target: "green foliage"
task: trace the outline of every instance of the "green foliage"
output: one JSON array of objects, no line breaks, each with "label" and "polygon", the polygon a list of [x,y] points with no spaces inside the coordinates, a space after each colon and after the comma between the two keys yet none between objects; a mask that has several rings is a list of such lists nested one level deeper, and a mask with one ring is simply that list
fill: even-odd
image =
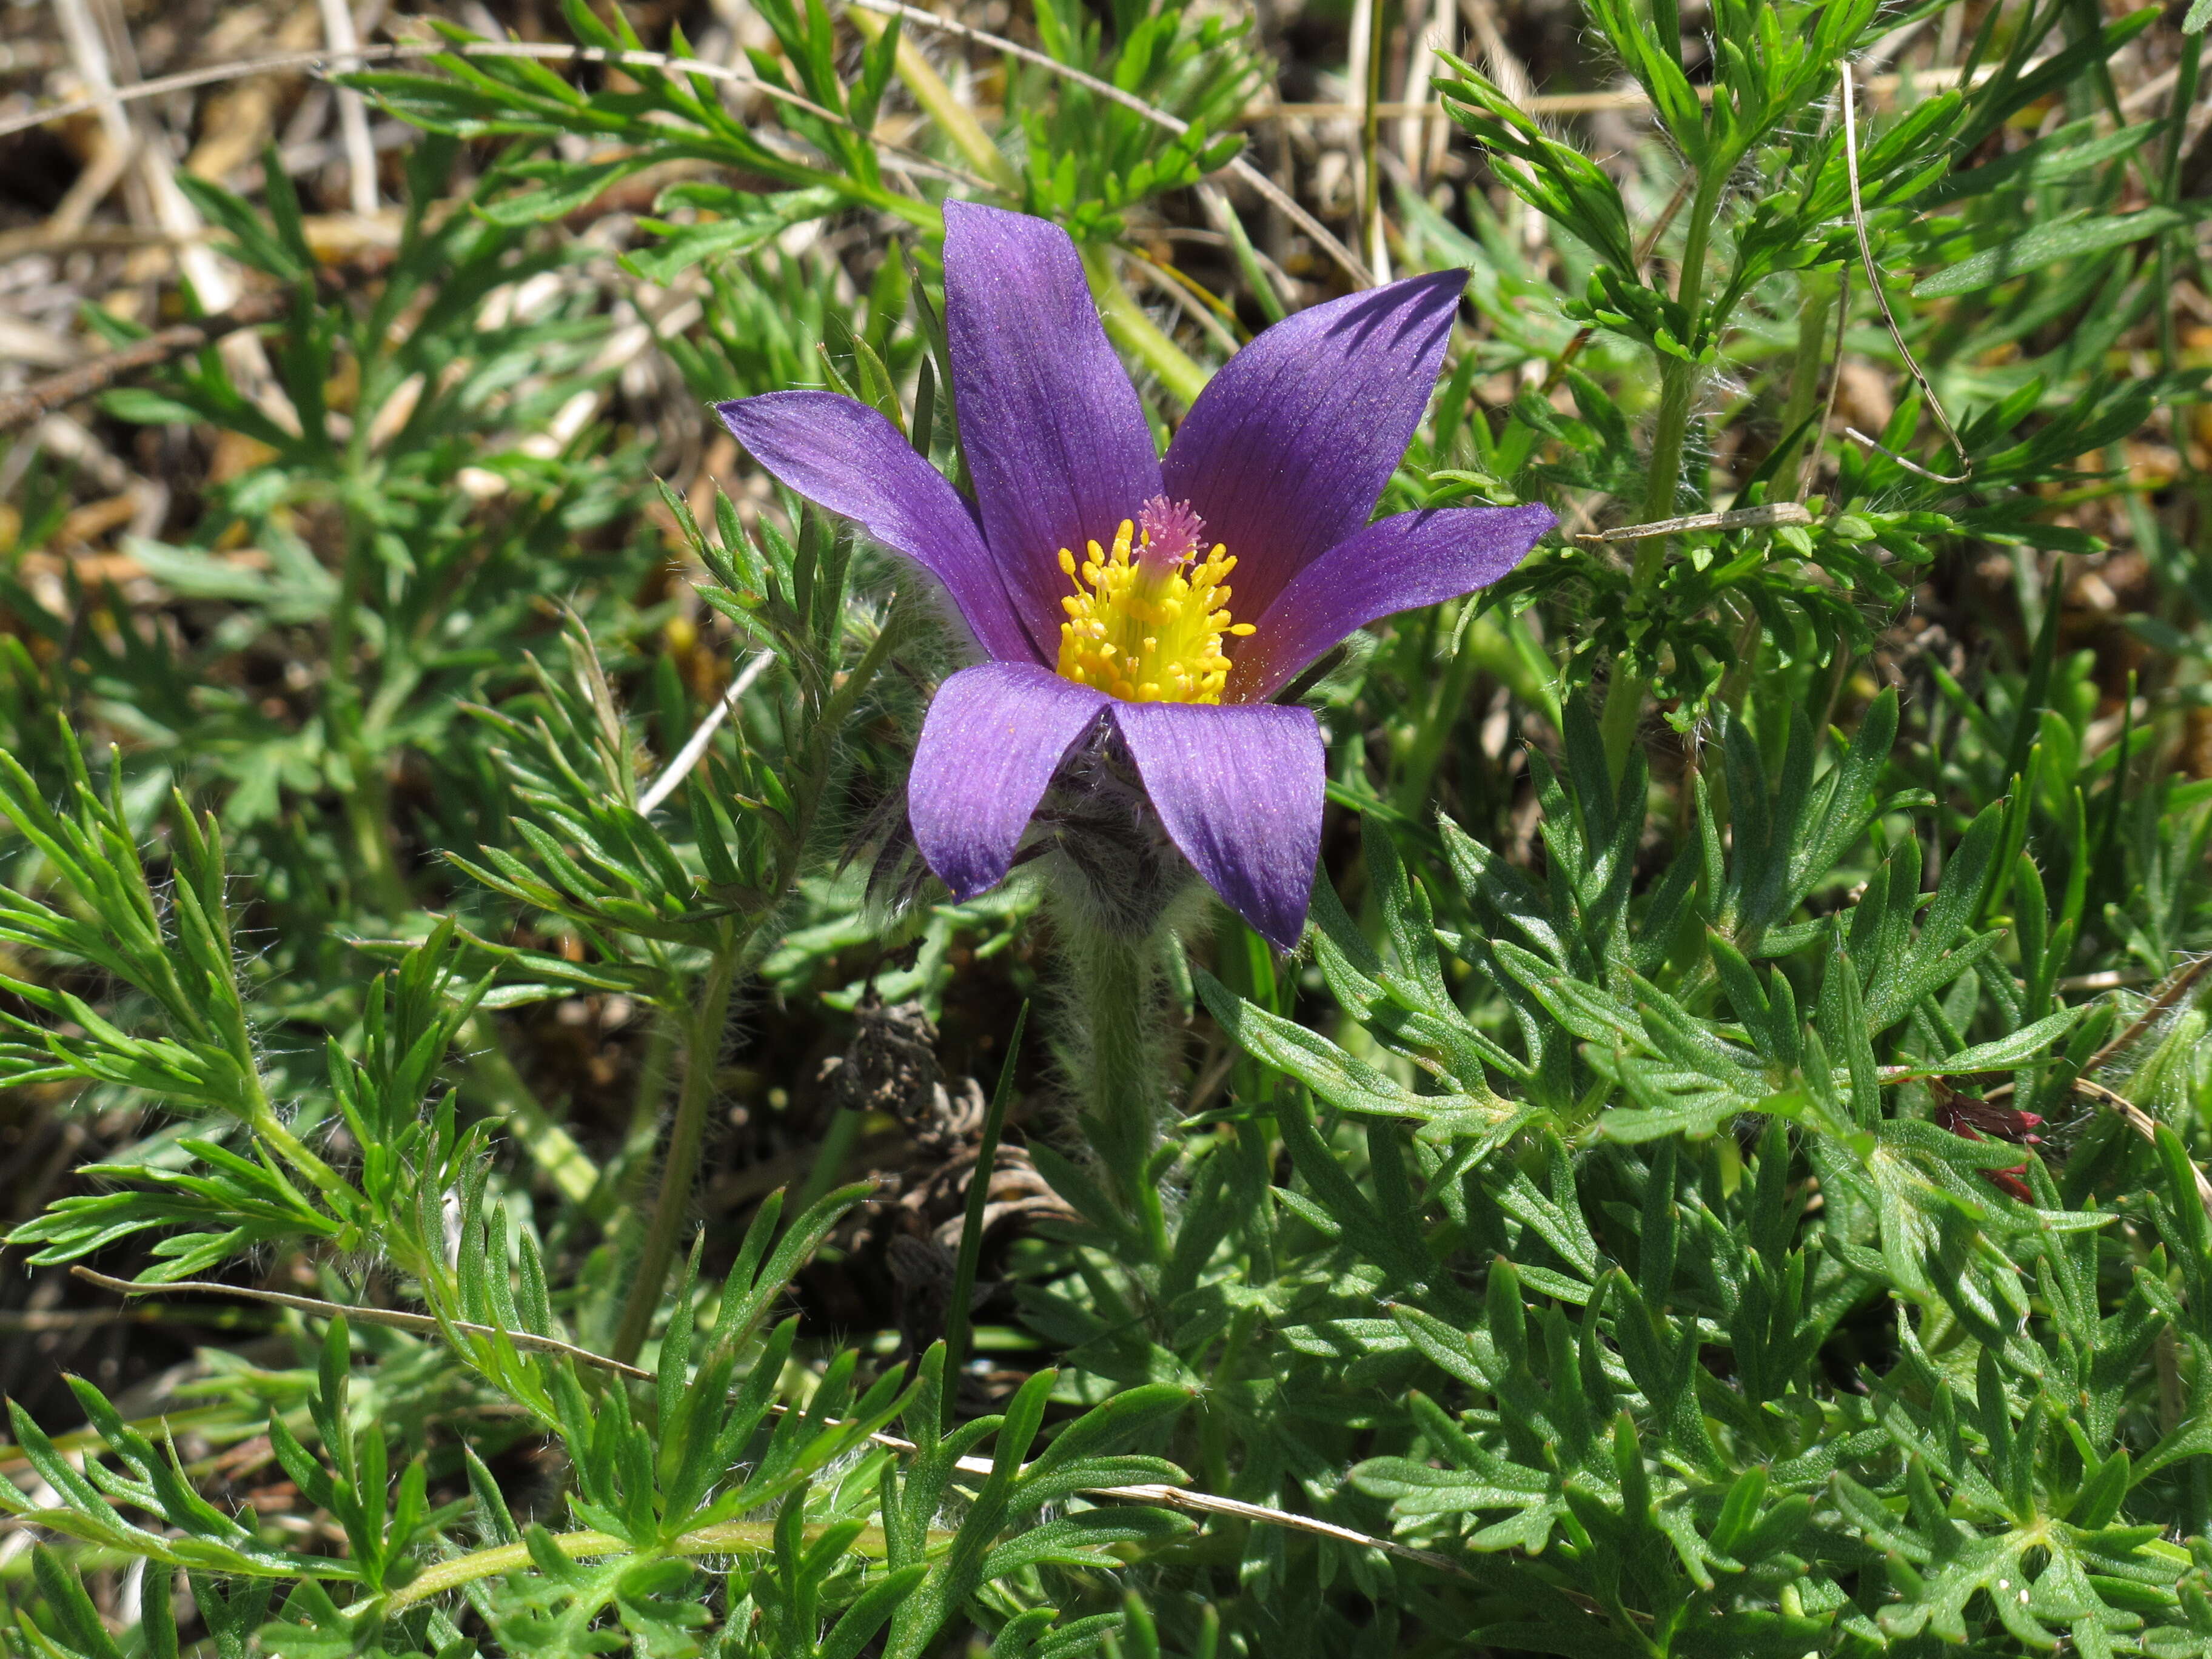
[{"label": "green foliage", "polygon": [[[2185,148],[2198,59],[2175,64],[2172,111],[2112,81],[2198,35],[2057,0],[1881,15],[1870,0],[1721,0],[1700,64],[1671,0],[1589,6],[1590,46],[1650,100],[1634,140],[1538,118],[1455,57],[1436,88],[1477,165],[1398,190],[1381,244],[1400,273],[1467,268],[1470,314],[1384,510],[1544,500],[1577,532],[1694,519],[1660,536],[1559,536],[1493,590],[1363,632],[1297,688],[1330,730],[1333,823],[1303,951],[1285,959],[1222,913],[1165,963],[1169,1051],[1183,1110],[1133,1200],[1080,1154],[1060,1076],[1000,1042],[1060,948],[1027,878],[956,905],[907,856],[901,781],[928,696],[960,657],[915,573],[708,445],[707,400],[818,384],[865,400],[960,481],[937,251],[948,188],[1066,225],[1163,434],[1236,334],[1321,297],[1328,267],[1221,187],[1268,69],[1253,22],[1174,0],[1038,1],[1007,25],[1028,53],[788,0],[721,59],[568,0],[569,45],[490,41],[441,22],[441,52],[343,78],[416,128],[395,245],[335,269],[278,155],[255,190],[182,180],[223,254],[289,302],[251,365],[210,348],[106,392],[93,422],[120,448],[197,446],[192,495],[97,576],[67,538],[82,481],[41,456],[20,467],[0,584],[0,1087],[91,1156],[9,1224],[14,1263],[131,1274],[149,1322],[235,1291],[185,1381],[63,1379],[10,1406],[0,1490],[0,1650],[65,1659],[636,1653],[654,1659],[1062,1659],[1551,1652],[1578,1658],[2212,1653],[2212,783],[2202,781],[2212,509],[2196,459],[2204,369],[2178,288],[2204,282]],[[942,1068],[1001,1074],[1002,1156],[844,1090],[879,1001],[943,1020]],[[1835,98],[1841,64],[1920,22],[1956,80],[1860,98],[1856,216]],[[1167,247],[1199,324],[1145,319],[1115,259]],[[1845,440],[1827,416],[1846,357],[1899,394],[1882,429]],[[965,103],[921,55],[973,50]],[[1858,216],[1894,323],[1870,303]],[[110,344],[143,331],[88,307]]]},{"label": "green foliage", "polygon": [[[1784,770],[1771,780],[1742,725],[1723,728],[1734,844],[1709,833],[1638,907],[1618,872],[1641,831],[1641,766],[1613,791],[1593,720],[1570,714],[1566,772],[1540,774],[1550,882],[1540,889],[1443,821],[1454,890],[1441,908],[1373,830],[1369,849],[1388,958],[1338,908],[1322,916],[1319,957],[1339,1001],[1379,1046],[1418,1065],[1425,1085],[1401,1104],[1388,1079],[1308,1033],[1301,1052],[1265,1014],[1209,986],[1229,1030],[1334,1112],[1416,1119],[1417,1234],[1321,1179],[1299,1210],[1344,1255],[1389,1272],[1389,1318],[1314,1319],[1314,1352],[1405,1379],[1407,1452],[1369,1458],[1352,1475],[1417,1540],[1517,1553],[1474,1611],[1480,1642],[1545,1652],[1807,1650],[1840,1639],[1882,1646],[1919,1632],[2145,1653],[2203,1640],[2202,1564],[2160,1538],[2172,1512],[2153,1473],[2189,1455],[2195,1419],[2162,1427],[2137,1382],[2154,1345],[2198,1354],[2192,1307],[2167,1291],[2164,1253],[2185,1261],[2206,1227],[2193,1171],[2169,1130],[2155,1158],[2100,1137],[2105,1178],[2061,1193],[2042,1161],[1943,1116],[1953,1077],[2042,1103],[2085,1050],[2065,1041],[2089,1010],[2026,1000],[1972,920],[1990,893],[2004,811],[1994,805],[1968,829],[1930,896],[1911,833],[1898,837],[1850,905],[1802,923],[1785,920],[1838,876],[1832,861],[1905,801],[1874,799],[1897,718],[1886,695],[1828,767],[1783,709]],[[1894,1308],[1898,1362],[1863,1370],[1856,1394],[1807,1388],[1807,1375],[1869,1308]],[[2163,1249],[2122,1243],[2113,1224],[2140,1206],[2159,1217]],[[1510,1007],[1512,1036],[1486,1036],[1462,1006]],[[1482,1277],[1481,1298],[1434,1281],[1456,1259]],[[1477,1105],[1497,1075],[1530,1106]]]},{"label": "green foliage", "polygon": [[[1571,545],[1514,579],[1520,592],[1586,591],[1594,623],[1575,643],[1580,665],[1654,678],[1683,728],[1704,714],[1727,665],[1769,637],[1786,658],[1814,636],[1855,634],[1863,623],[1838,592],[1894,606],[1910,590],[1900,579],[1955,534],[2090,550],[2097,543],[2019,524],[2020,490],[2058,483],[2077,458],[2141,425],[2146,388],[2109,386],[2099,354],[2160,291],[2154,261],[2109,258],[2190,219],[2180,207],[2095,216],[2076,202],[2109,199],[2153,124],[2098,137],[2094,121],[2077,122],[1984,167],[1952,170],[2018,111],[2142,31],[2152,15],[2141,11],[2036,64],[2027,45],[2063,9],[2056,0],[2021,22],[2014,45],[1972,89],[1931,96],[1860,141],[1859,198],[1884,267],[1942,264],[1912,291],[1921,300],[1972,295],[2034,276],[1980,325],[1956,313],[1942,325],[1944,357],[1964,364],[1994,340],[2026,332],[1999,319],[2051,316],[2094,290],[2106,301],[2090,327],[2002,377],[2008,393],[1960,428],[1968,493],[1899,461],[1920,433],[1920,406],[1908,400],[1876,448],[1845,456],[1826,511],[1811,526],[1688,535],[1683,559],[1662,564],[1658,538],[1641,543],[1632,570]],[[1556,440],[1572,459],[1529,466],[1531,477],[1621,495],[1649,521],[1708,505],[1698,468],[1680,475],[1695,374],[1718,367],[1732,331],[1771,329],[1802,306],[1782,441],[1743,483],[1738,505],[1795,499],[1799,448],[1826,354],[1837,271],[1856,259],[1845,149],[1838,126],[1794,118],[1832,88],[1842,43],[1871,23],[1871,7],[1755,5],[1716,27],[1717,88],[1701,100],[1682,70],[1674,7],[1595,7],[1593,20],[1640,83],[1685,164],[1674,206],[1646,234],[1682,225],[1679,279],[1671,290],[1647,271],[1621,190],[1609,173],[1544,132],[1472,66],[1453,58],[1443,96],[1510,189],[1595,254],[1582,295],[1561,296],[1564,316],[1650,353],[1662,392],[1650,455],[1636,457],[1614,392],[1568,368],[1579,421],[1565,420],[1540,398],[1522,396],[1493,450],[1525,461],[1534,441]],[[1617,770],[1624,752],[1623,714],[1608,710],[1609,748]],[[1923,211],[1932,202],[1973,204],[1960,217]],[[1763,182],[1758,193],[1732,187],[1747,164]],[[1994,231],[2005,240],[1962,254]]]},{"label": "green foliage", "polygon": [[1209,137],[1237,119],[1260,78],[1260,67],[1243,46],[1247,25],[1183,4],[1146,4],[1118,0],[1106,17],[1091,18],[1079,6],[1046,0],[1036,11],[1039,42],[1054,61],[1079,69],[1189,124],[1188,132],[1174,135],[1126,107],[1035,68],[1025,72],[1018,112],[1026,149],[1024,210],[1060,220],[1079,240],[1101,240],[1121,234],[1124,210],[1164,191],[1187,187],[1225,166],[1243,145],[1235,134]]}]

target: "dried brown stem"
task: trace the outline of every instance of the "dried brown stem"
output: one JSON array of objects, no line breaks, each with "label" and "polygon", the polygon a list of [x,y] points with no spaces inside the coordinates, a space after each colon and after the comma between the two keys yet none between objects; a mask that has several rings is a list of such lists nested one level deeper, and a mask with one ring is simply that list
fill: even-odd
[{"label": "dried brown stem", "polygon": [[2179,1001],[2212,965],[2212,953],[2195,958],[2172,975],[2138,1016],[2127,1028],[2099,1048],[2081,1067],[2084,1073],[2094,1072],[2135,1042],[2149,1027]]},{"label": "dried brown stem", "polygon": [[[427,58],[508,58],[597,64],[648,69],[731,83],[850,131],[861,131],[849,118],[788,90],[725,64],[644,50],[614,50],[565,44],[509,40],[447,41],[443,40],[362,46],[348,52],[303,52],[276,54],[238,64],[211,66],[114,89],[106,94],[40,109],[0,122],[0,139],[24,130],[140,98],[281,70],[327,73],[336,66],[349,70],[378,62]],[[904,170],[944,178],[972,188],[989,188],[988,183],[965,171],[929,160],[905,146],[869,132],[862,134],[879,149],[896,157]]]},{"label": "dried brown stem", "polygon": [[294,295],[285,289],[249,294],[228,309],[194,321],[164,329],[133,344],[44,379],[20,391],[0,395],[0,431],[11,431],[32,423],[46,415],[104,391],[127,378],[201,349],[238,331],[276,320],[289,311]]},{"label": "dried brown stem", "polygon": [[[240,331],[279,320],[289,313],[295,297],[293,290],[277,289],[248,294],[224,311],[159,331],[143,340],[47,377],[18,391],[0,394],[0,433],[21,428],[64,407],[103,392],[128,379],[204,348]],[[387,257],[364,261],[343,271],[318,273],[320,284],[331,293],[341,291],[348,283],[389,262]]]},{"label": "dried brown stem", "polygon": [[1844,435],[1881,454],[1919,477],[1935,483],[1956,486],[1970,481],[1973,464],[1925,373],[1909,348],[1893,314],[1872,251],[1861,195],[1853,69],[1847,61],[1840,65],[1843,130],[1851,216],[1862,260],[1875,304],[1902,362],[1924,396],[1928,406],[1957,458],[1960,471],[1955,475],[1938,473],[1888,449],[1877,440],[1852,428],[1846,428]]},{"label": "dried brown stem", "polygon": [[[325,1317],[343,1317],[352,1323],[377,1325],[428,1335],[438,1335],[446,1327],[434,1316],[392,1310],[349,1306],[320,1299],[211,1281],[189,1280],[149,1284],[115,1279],[80,1265],[70,1269],[74,1277],[127,1296],[179,1293],[220,1295],[285,1307]],[[524,1332],[501,1332],[495,1328],[454,1320],[449,1328],[465,1334],[495,1338],[503,1334],[515,1348],[554,1354],[640,1380],[652,1381],[654,1372],[616,1360],[558,1340]]]},{"label": "dried brown stem", "polygon": [[[1045,69],[1060,77],[1128,109],[1166,130],[1181,135],[1188,131],[1189,124],[1119,88],[1006,38],[891,0],[848,0],[850,4],[962,38]],[[1231,161],[1224,170],[1247,185],[1288,216],[1362,289],[1374,284],[1368,267],[1310,212],[1263,173],[1239,157]]]}]

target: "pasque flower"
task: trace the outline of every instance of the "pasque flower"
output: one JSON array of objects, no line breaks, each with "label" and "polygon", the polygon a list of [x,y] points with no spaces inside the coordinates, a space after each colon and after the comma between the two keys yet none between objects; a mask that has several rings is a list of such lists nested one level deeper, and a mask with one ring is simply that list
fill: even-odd
[{"label": "pasque flower", "polygon": [[955,202],[945,207],[945,317],[957,416],[975,495],[968,501],[873,409],[824,391],[785,391],[720,404],[728,428],[774,477],[920,564],[940,581],[988,659],[950,676],[928,709],[909,781],[908,817],[921,855],[957,896],[969,897],[1001,880],[1061,762],[1088,738],[1118,742],[1172,844],[1223,899],[1278,946],[1293,946],[1304,926],[1319,847],[1325,775],[1322,737],[1312,711],[1270,701],[1292,677],[1356,629],[1389,614],[1466,594],[1510,570],[1555,520],[1545,507],[1431,509],[1368,521],[1423,412],[1441,362],[1465,273],[1424,275],[1310,308],[1266,331],[1221,368],[1194,402],[1164,457],[1157,454],[1134,389],[1103,334],[1073,243],[1048,221]]}]

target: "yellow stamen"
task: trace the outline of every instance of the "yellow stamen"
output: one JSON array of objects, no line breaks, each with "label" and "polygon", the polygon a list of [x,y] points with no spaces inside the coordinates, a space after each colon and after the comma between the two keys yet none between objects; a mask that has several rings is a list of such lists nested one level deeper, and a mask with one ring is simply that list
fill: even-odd
[{"label": "yellow stamen", "polygon": [[1075,592],[1061,601],[1068,619],[1062,626],[1057,672],[1072,681],[1099,687],[1126,701],[1219,703],[1231,664],[1222,649],[1226,636],[1249,636],[1253,624],[1234,623],[1225,605],[1230,592],[1224,581],[1237,562],[1219,544],[1201,559],[1194,549],[1154,548],[1149,533],[1139,542],[1136,523],[1125,520],[1118,528],[1110,553],[1092,540],[1082,559],[1070,549],[1059,551],[1059,566],[1074,582]]}]

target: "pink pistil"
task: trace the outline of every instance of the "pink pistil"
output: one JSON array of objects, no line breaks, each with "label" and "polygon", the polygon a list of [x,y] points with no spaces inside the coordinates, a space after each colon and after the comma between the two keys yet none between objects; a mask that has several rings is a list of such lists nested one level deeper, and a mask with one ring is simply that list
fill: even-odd
[{"label": "pink pistil", "polygon": [[1191,557],[1197,550],[1205,524],[1188,501],[1171,503],[1163,495],[1146,501],[1139,509],[1137,523],[1140,549],[1139,562],[1154,572],[1170,568]]}]

